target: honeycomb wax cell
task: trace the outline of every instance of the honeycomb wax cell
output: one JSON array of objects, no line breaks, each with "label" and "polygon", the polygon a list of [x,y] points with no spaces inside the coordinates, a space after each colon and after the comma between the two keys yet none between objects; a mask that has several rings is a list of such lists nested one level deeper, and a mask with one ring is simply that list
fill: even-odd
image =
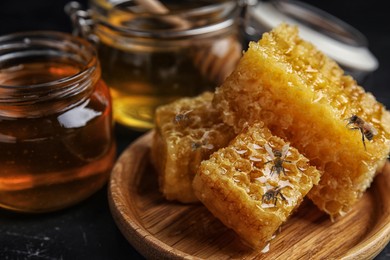
[{"label": "honeycomb wax cell", "polygon": [[183,98],[169,104],[159,107],[156,112],[156,127],[152,149],[152,159],[159,175],[159,183],[160,189],[167,200],[177,200],[185,203],[198,201],[192,190],[192,181],[194,176],[201,161],[208,158],[211,153],[224,146],[235,136],[233,129],[227,125],[223,123],[218,111],[212,107],[213,92],[206,92],[194,98]]},{"label": "honeycomb wax cell", "polygon": [[195,193],[207,208],[227,226],[233,229],[241,238],[247,244],[254,248],[262,249],[278,229],[299,205],[304,197],[313,186],[318,183],[321,173],[314,167],[309,165],[308,160],[294,148],[280,138],[273,136],[268,129],[259,122],[243,130],[228,146],[219,150],[211,155],[210,159],[202,162],[193,184]]}]

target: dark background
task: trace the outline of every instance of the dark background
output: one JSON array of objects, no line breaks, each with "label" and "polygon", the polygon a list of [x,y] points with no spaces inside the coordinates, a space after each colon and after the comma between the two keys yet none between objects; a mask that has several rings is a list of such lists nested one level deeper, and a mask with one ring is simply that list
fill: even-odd
[{"label": "dark background", "polygon": [[[0,210],[0,259],[143,259],[125,239],[117,228],[112,218],[108,207],[106,186],[97,193],[82,203],[68,209],[53,213],[38,215],[24,215]],[[372,92],[380,102],[390,108],[390,92],[387,88],[390,81],[390,12],[386,5],[386,1],[373,0],[369,1],[327,0],[329,1],[305,1],[338,17],[358,29],[368,38],[369,48],[379,61],[380,66],[362,85]],[[53,30],[71,32],[71,24],[63,9],[68,0],[0,0],[0,35],[21,31],[34,30]],[[116,136],[118,144],[118,154],[141,134],[116,126]],[[378,255],[376,259],[390,259],[390,245]],[[78,1],[86,7],[87,1]]]}]

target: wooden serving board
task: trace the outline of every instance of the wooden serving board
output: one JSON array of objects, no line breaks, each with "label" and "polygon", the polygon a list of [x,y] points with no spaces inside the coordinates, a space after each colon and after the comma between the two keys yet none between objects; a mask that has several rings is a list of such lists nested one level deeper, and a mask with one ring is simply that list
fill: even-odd
[{"label": "wooden serving board", "polygon": [[231,230],[227,228],[200,204],[188,205],[166,201],[158,190],[157,176],[149,160],[149,155],[153,132],[149,132],[138,139],[123,152],[113,169],[109,185],[109,201],[112,214],[117,225],[132,246],[148,259],[274,259],[369,259],[374,257],[386,246],[390,239],[390,202],[389,198],[390,184],[390,167],[387,163],[382,173],[376,176],[371,188],[367,191],[351,212],[342,218],[332,223],[327,215],[318,210],[310,201],[305,201],[297,211],[282,227],[280,231],[272,241],[268,252],[255,251],[243,245],[237,235]]}]

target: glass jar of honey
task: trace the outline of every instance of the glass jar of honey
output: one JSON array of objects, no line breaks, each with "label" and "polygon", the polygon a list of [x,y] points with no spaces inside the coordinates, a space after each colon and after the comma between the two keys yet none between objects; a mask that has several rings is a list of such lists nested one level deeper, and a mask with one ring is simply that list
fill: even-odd
[{"label": "glass jar of honey", "polygon": [[88,197],[102,187],[106,182],[115,159],[115,142],[113,136],[112,109],[109,89],[101,79],[101,71],[95,49],[86,41],[63,33],[51,32],[27,32],[8,35],[0,37],[0,206],[11,210],[36,213],[57,210],[74,204]]},{"label": "glass jar of honey", "polygon": [[102,77],[110,88],[113,100],[114,119],[123,125],[139,130],[151,129],[154,125],[154,111],[156,107],[182,97],[197,95],[207,90],[213,90],[234,68],[241,55],[242,49],[239,30],[239,20],[241,8],[239,1],[231,0],[218,1],[212,0],[192,0],[188,1],[172,0],[168,1],[160,0],[126,0],[122,1],[108,0],[90,0],[90,9],[86,11],[74,10],[70,12],[78,33],[88,38],[92,36],[97,42],[97,48],[102,67]]}]

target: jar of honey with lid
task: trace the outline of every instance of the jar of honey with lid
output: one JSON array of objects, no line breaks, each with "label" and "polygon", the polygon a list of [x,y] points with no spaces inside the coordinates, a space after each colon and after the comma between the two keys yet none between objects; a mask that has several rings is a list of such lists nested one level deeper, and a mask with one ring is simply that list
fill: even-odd
[{"label": "jar of honey with lid", "polygon": [[115,159],[116,147],[113,135],[112,106],[108,88],[101,79],[101,71],[95,49],[86,41],[64,33],[42,32],[17,33],[0,37],[0,207],[22,212],[30,212],[35,213],[53,211],[72,205],[88,197],[102,187],[106,182]]},{"label": "jar of honey with lid", "polygon": [[128,127],[139,130],[146,130],[154,127],[154,112],[156,107],[171,102],[178,98],[197,95],[207,90],[213,90],[234,68],[241,55],[242,49],[239,25],[241,8],[240,1],[230,0],[192,0],[188,1],[172,0],[126,0],[122,1],[106,0],[89,0],[90,10],[84,11],[74,2],[66,7],[74,23],[75,31],[79,34],[96,42],[100,60],[102,65],[102,77],[110,88],[113,100],[114,117],[117,122]]}]

